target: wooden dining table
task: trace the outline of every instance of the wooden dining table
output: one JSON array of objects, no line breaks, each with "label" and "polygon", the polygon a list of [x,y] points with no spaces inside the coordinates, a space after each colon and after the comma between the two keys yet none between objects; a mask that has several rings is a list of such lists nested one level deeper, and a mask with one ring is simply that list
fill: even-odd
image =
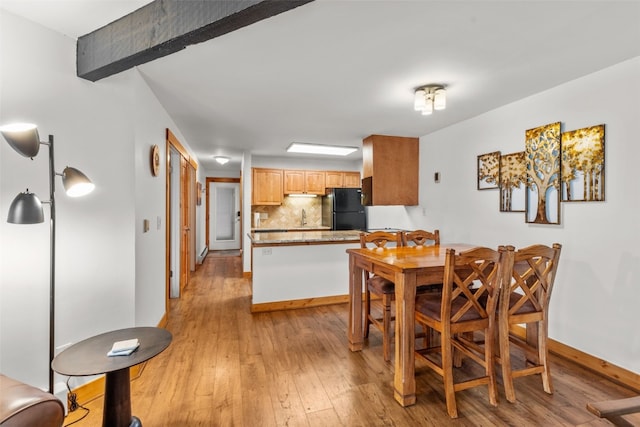
[{"label": "wooden dining table", "polygon": [[395,285],[395,341],[394,374],[394,398],[403,406],[414,405],[416,400],[415,363],[415,324],[414,319],[416,288],[419,285],[442,283],[446,249],[453,248],[458,253],[478,246],[476,245],[457,243],[432,246],[408,246],[381,248],[348,249],[349,259],[349,328],[348,333],[349,347],[351,351],[361,351],[364,345],[363,322],[363,269],[392,281]]}]

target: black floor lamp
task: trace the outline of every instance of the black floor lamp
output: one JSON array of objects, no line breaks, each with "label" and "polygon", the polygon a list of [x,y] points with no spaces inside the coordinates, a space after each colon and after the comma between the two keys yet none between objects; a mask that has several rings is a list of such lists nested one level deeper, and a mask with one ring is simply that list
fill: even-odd
[{"label": "black floor lamp", "polygon": [[42,202],[34,193],[30,193],[28,189],[24,192],[18,194],[10,205],[7,222],[17,224],[32,224],[44,222],[43,203],[50,205],[50,309],[49,332],[49,392],[54,394],[53,379],[53,371],[51,367],[51,363],[55,355],[55,240],[56,234],[55,217],[55,175],[61,175],[66,194],[72,197],[79,197],[89,193],[94,189],[94,185],[81,171],[67,166],[62,173],[56,173],[54,167],[54,137],[50,134],[47,142],[40,142],[36,125],[20,123],[0,127],[0,132],[12,148],[24,157],[31,158],[35,157],[38,153],[40,145],[45,145],[49,147],[49,185],[50,197],[48,201]]}]

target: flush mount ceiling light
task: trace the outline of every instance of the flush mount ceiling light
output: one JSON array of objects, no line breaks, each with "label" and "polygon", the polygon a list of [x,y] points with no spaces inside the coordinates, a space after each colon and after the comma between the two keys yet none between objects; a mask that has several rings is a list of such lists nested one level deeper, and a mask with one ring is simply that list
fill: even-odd
[{"label": "flush mount ceiling light", "polygon": [[294,153],[316,154],[331,155],[345,156],[358,150],[358,147],[340,146],[332,145],[316,144],[292,142],[287,149],[287,152]]},{"label": "flush mount ceiling light", "polygon": [[426,85],[415,90],[414,97],[414,109],[417,111],[421,111],[422,115],[429,115],[433,113],[433,110],[444,110],[446,107],[446,91],[444,87],[440,85]]},{"label": "flush mount ceiling light", "polygon": [[230,160],[230,158],[226,156],[214,156],[215,161],[221,165],[223,165],[229,162]]}]

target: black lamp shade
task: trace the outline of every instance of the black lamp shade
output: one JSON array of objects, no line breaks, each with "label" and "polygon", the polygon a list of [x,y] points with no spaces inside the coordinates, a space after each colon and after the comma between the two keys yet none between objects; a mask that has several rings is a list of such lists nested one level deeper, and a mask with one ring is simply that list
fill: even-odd
[{"label": "black lamp shade", "polygon": [[35,224],[44,222],[44,215],[41,201],[38,198],[34,193],[29,193],[28,190],[25,192],[17,195],[11,204],[8,215],[7,222],[15,224]]},{"label": "black lamp shade", "polygon": [[3,126],[0,131],[5,139],[14,150],[22,155],[22,156],[30,158],[34,157],[38,154],[40,145],[39,135],[35,125],[27,124],[17,124],[15,125]]}]

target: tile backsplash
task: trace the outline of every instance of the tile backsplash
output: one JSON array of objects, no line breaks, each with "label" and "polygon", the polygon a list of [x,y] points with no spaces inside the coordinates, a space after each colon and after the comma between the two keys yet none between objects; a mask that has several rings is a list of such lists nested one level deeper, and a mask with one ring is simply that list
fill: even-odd
[{"label": "tile backsplash", "polygon": [[[252,206],[252,228],[256,228],[253,222],[254,214],[257,213],[263,214],[261,219],[259,228],[284,228],[282,229],[301,227],[302,211],[304,208],[306,215],[306,226],[321,226],[322,218],[322,197],[294,197],[286,196],[282,204],[277,206]],[[267,218],[264,217],[266,213]]]}]

